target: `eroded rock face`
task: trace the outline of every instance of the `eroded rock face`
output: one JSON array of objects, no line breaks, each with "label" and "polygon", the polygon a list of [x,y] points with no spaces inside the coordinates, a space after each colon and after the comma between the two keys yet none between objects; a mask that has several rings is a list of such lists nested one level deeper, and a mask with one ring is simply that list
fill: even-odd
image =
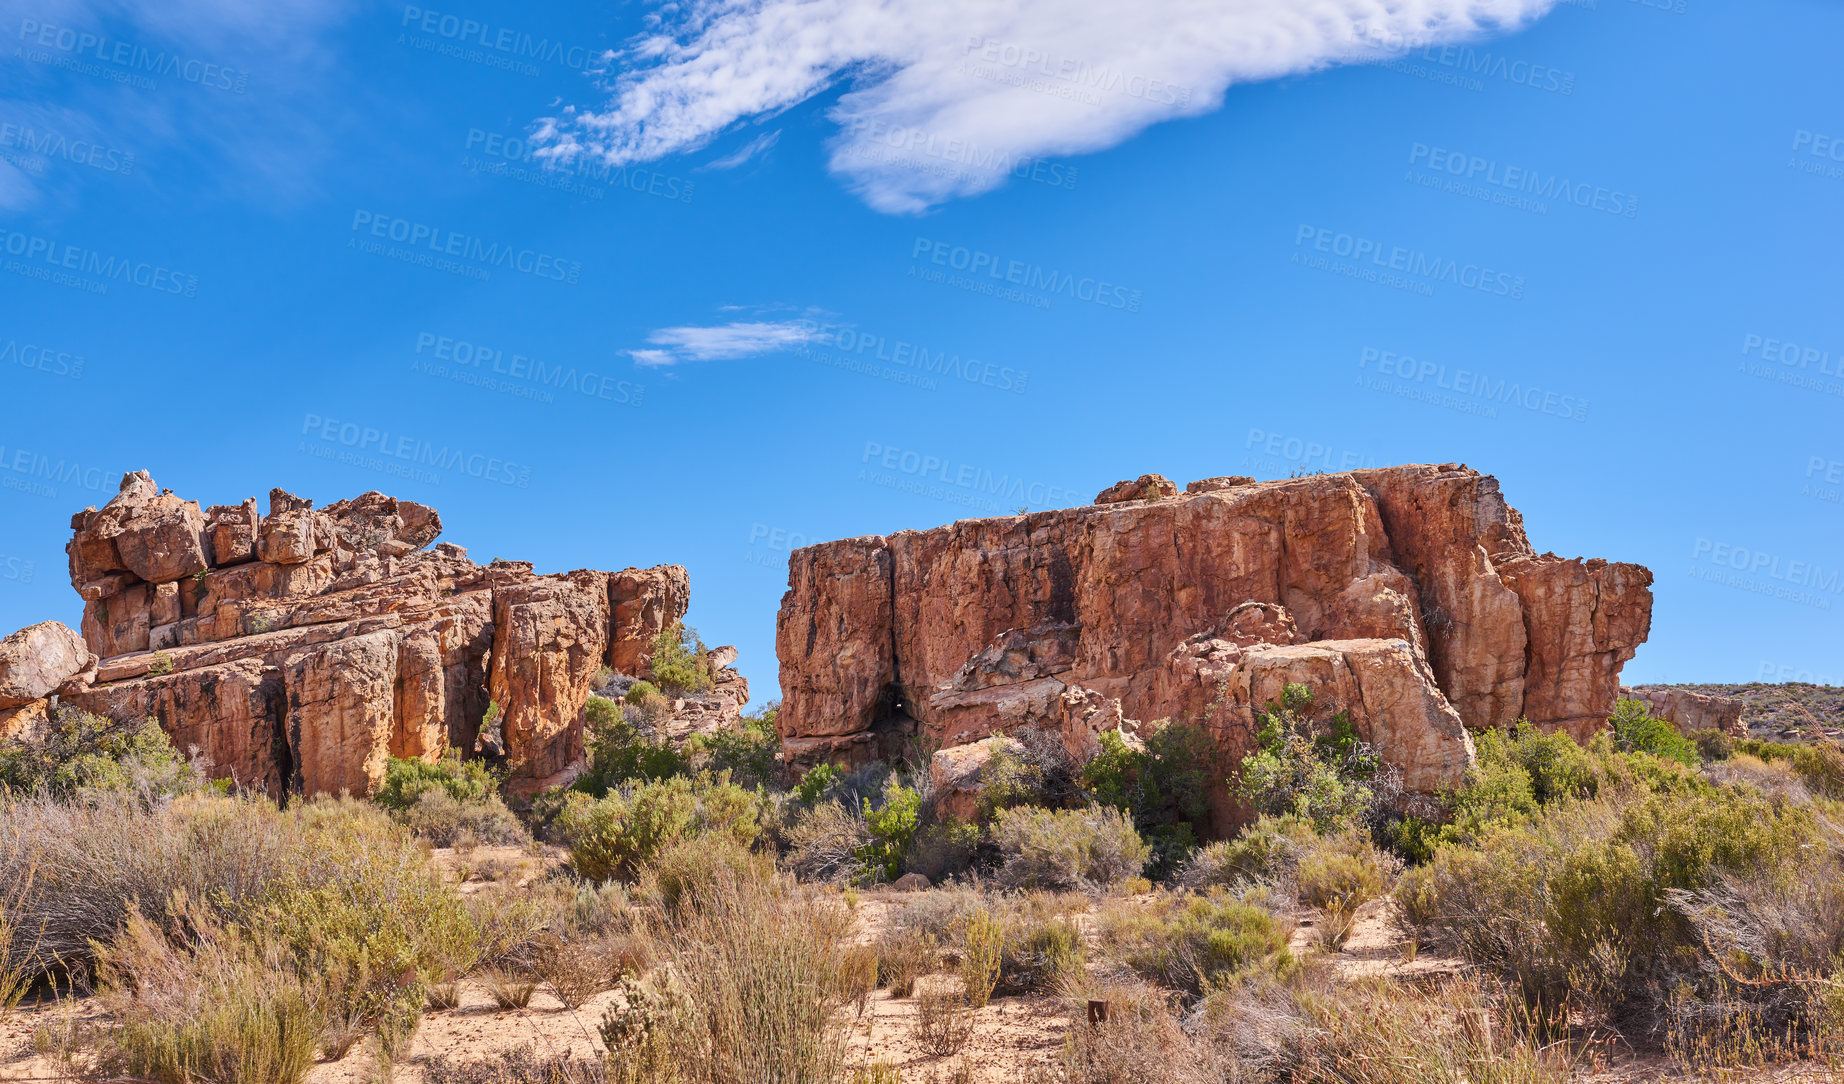
[{"label": "eroded rock face", "polygon": [[207,510],[158,490],[145,472],[136,472],[108,505],[73,517],[72,581],[86,602],[80,648],[94,666],[94,685],[69,676],[59,682],[66,700],[110,717],[154,717],[182,750],[197,749],[215,775],[271,792],[368,794],[379,784],[388,756],[434,758],[451,746],[474,752],[490,702],[500,707],[500,750],[517,786],[554,776],[582,754],[583,707],[598,670],[611,659],[631,660],[643,674],[645,653],[661,629],[683,618],[689,599],[689,580],[680,566],[538,576],[527,562],[474,563],[460,546],[434,542],[442,527],[435,509],[373,492],[321,508],[279,489],[271,492],[268,515],[259,515],[254,499]]},{"label": "eroded rock face", "polygon": [[1203,480],[1183,493],[1152,474],[1111,488],[1098,505],[960,522],[930,530],[842,540],[794,551],[777,633],[784,703],[778,720],[789,760],[860,759],[877,746],[881,730],[909,728],[949,747],[1032,725],[1056,731],[1073,751],[1089,744],[1100,726],[1187,716],[1216,728],[1228,755],[1239,755],[1251,715],[1291,679],[1318,683],[1417,791],[1456,783],[1473,755],[1466,728],[1501,727],[1525,715],[1537,726],[1580,734],[1603,722],[1615,702],[1619,670],[1649,630],[1651,574],[1641,566],[1538,555],[1492,477],[1452,464],[1390,468],[1261,483],[1238,477]]}]

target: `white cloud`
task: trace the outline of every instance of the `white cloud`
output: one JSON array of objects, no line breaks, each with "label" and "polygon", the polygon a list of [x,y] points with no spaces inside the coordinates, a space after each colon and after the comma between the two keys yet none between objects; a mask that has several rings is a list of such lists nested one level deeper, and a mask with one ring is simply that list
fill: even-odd
[{"label": "white cloud", "polygon": [[1213,111],[1230,85],[1386,56],[1376,43],[1443,43],[1514,28],[1549,10],[1552,0],[933,0],[693,0],[661,8],[653,31],[634,39],[616,58],[606,103],[540,120],[538,134],[555,156],[594,155],[616,165],[697,149],[743,120],[790,108],[840,83],[851,84],[831,113],[842,128],[830,151],[830,168],[877,210],[907,213],[998,186],[1017,159],[1083,153],[1114,146],[1156,122]]},{"label": "white cloud", "polygon": [[658,329],[647,337],[652,347],[625,351],[639,365],[653,367],[669,366],[684,362],[742,359],[780,351],[808,342],[815,326],[809,321],[739,321],[715,326],[684,326]]},{"label": "white cloud", "polygon": [[702,167],[709,170],[730,170],[741,166],[772,149],[779,141],[781,130],[777,129],[771,132],[757,137],[733,153],[714,160]]}]

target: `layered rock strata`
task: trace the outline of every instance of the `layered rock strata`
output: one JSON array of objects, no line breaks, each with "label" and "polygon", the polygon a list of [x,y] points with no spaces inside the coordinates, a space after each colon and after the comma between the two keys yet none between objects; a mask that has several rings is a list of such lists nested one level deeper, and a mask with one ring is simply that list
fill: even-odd
[{"label": "layered rock strata", "polygon": [[1417,791],[1455,784],[1474,756],[1467,728],[1501,727],[1520,718],[1581,737],[1602,726],[1617,700],[1619,669],[1649,632],[1652,576],[1643,566],[1538,554],[1493,477],[1451,464],[1379,469],[1258,483],[1243,477],[1207,478],[1184,491],[1156,474],[1109,488],[1093,506],[963,521],[935,529],[839,540],[794,551],[776,633],[784,700],[778,721],[787,757],[796,763],[887,756],[916,733],[949,748],[1029,725],[1058,732],[1073,753],[1090,749],[1099,730],[1130,720],[1189,718],[1216,732],[1228,759],[1249,748],[1254,714],[1292,681],[1304,682],[1342,710]]}]

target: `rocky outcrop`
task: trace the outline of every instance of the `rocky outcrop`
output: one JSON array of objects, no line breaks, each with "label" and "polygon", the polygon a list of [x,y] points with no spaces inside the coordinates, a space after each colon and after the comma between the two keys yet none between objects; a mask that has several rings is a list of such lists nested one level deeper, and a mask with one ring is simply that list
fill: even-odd
[{"label": "rocky outcrop", "polygon": [[435,758],[447,749],[484,750],[479,731],[492,703],[498,705],[495,746],[517,787],[533,787],[582,756],[583,706],[602,666],[645,673],[645,656],[659,631],[682,618],[689,600],[688,576],[680,566],[538,575],[527,562],[475,564],[460,546],[436,542],[442,524],[435,509],[373,492],[321,508],[277,488],[264,516],[252,500],[205,509],[157,488],[146,472],[136,472],[106,506],[75,515],[69,548],[72,582],[85,600],[82,640],[99,659],[92,686],[66,688],[62,698],[112,718],[153,717],[182,749],[197,751],[214,774],[271,793],[369,793],[380,781],[388,756]]},{"label": "rocky outcrop", "polygon": [[1700,693],[1691,690],[1669,687],[1621,687],[1618,698],[1636,700],[1645,704],[1654,716],[1668,720],[1680,731],[1715,730],[1737,738],[1748,738],[1749,728],[1741,719],[1747,702],[1740,698]]},{"label": "rocky outcrop", "polygon": [[1415,790],[1455,783],[1473,756],[1466,729],[1502,726],[1524,716],[1540,727],[1581,734],[1603,723],[1615,704],[1619,670],[1649,630],[1651,574],[1641,566],[1536,554],[1493,477],[1452,464],[1389,468],[1260,483],[1241,477],[1207,478],[1184,492],[1154,474],[1110,488],[1098,505],[962,522],[930,530],[840,540],[794,551],[776,633],[784,701],[778,721],[790,761],[854,760],[887,753],[916,732],[946,747],[1031,725],[1055,730],[1074,751],[1117,721],[1188,717],[1213,727],[1230,755],[1243,748],[1252,715],[1288,681],[1303,680],[1340,708]]},{"label": "rocky outcrop", "polygon": [[44,621],[20,630],[0,640],[0,739],[30,735],[48,722],[51,697],[61,691],[82,689],[93,679],[99,661],[76,632],[58,621]]}]

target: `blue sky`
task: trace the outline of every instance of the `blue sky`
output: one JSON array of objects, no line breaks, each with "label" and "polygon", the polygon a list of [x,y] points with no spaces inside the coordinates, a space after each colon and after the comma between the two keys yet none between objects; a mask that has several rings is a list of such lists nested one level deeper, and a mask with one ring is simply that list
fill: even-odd
[{"label": "blue sky", "polygon": [[472,556],[532,559],[542,571],[680,562],[692,572],[694,622],[710,644],[733,642],[760,696],[774,692],[773,624],[792,544],[1087,501],[1112,481],[1154,470],[1176,479],[1456,460],[1498,475],[1540,550],[1645,562],[1657,575],[1653,637],[1626,671],[1630,681],[1844,680],[1844,268],[1836,258],[1844,207],[1844,8],[1816,2],[1442,0],[1208,4],[945,4],[905,11],[859,0],[619,8],[278,2],[0,2],[0,390],[0,628],[80,612],[63,570],[68,518],[137,467],[201,503],[231,503],[278,485],[324,503],[373,488],[435,505]]}]

